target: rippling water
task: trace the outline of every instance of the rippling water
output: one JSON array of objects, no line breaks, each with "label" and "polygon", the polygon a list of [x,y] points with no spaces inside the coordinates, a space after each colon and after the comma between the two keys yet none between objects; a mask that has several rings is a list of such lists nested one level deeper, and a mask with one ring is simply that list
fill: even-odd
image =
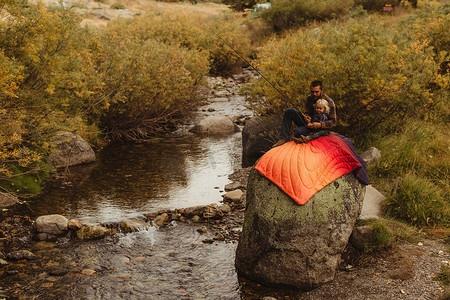
[{"label": "rippling water", "polygon": [[159,209],[170,208],[182,208],[203,204],[217,203],[222,200],[223,188],[229,182],[228,175],[241,166],[241,132],[230,136],[222,137],[206,137],[191,136],[163,139],[156,143],[146,144],[125,144],[111,145],[98,153],[98,161],[94,164],[69,170],[65,180],[57,181],[47,188],[41,196],[29,204],[35,215],[41,215],[58,213],[71,218],[78,218],[87,223],[107,222],[130,217]]},{"label": "rippling water", "polygon": [[[24,297],[43,299],[261,299],[266,295],[276,295],[277,291],[265,289],[258,291],[261,287],[239,279],[234,267],[235,243],[215,242],[211,244],[201,242],[207,238],[211,238],[212,233],[201,234],[196,231],[199,225],[173,223],[169,226],[158,229],[154,228],[129,234],[117,234],[98,241],[81,241],[74,239],[61,240],[50,250],[33,250],[37,257],[35,261],[26,264],[17,277],[9,276],[0,287],[7,288],[14,284],[21,284]],[[97,163],[66,170],[64,177],[48,186],[42,194],[27,205],[34,217],[49,214],[61,214],[67,217],[80,219],[84,223],[96,223],[117,221],[161,209],[183,208],[202,204],[219,203],[224,193],[223,188],[229,181],[228,176],[241,166],[241,132],[222,137],[186,135],[180,137],[171,137],[151,143],[111,145],[97,153]],[[229,102],[217,102],[207,106],[223,114],[237,115],[247,112],[242,97],[232,97]],[[83,275],[82,271],[87,269],[96,271],[93,276]],[[51,275],[56,272],[64,275]]]}]

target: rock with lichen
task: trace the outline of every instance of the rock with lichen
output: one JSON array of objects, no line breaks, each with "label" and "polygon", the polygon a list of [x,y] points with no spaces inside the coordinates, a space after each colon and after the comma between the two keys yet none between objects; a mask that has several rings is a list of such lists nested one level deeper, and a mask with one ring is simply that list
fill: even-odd
[{"label": "rock with lichen", "polygon": [[269,180],[253,169],[250,174],[247,187],[247,203],[242,234],[240,238],[236,253],[235,265],[239,273],[258,282],[274,285],[285,285],[307,290],[311,289],[333,280],[340,259],[340,255],[347,244],[354,225],[360,213],[365,190],[363,185],[350,172],[334,181],[315,194],[306,204],[300,206]]}]

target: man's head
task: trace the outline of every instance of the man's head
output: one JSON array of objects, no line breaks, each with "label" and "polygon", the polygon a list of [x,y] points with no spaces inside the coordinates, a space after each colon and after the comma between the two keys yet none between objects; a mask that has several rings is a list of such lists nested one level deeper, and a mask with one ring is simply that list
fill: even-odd
[{"label": "man's head", "polygon": [[322,82],[318,80],[313,80],[315,81],[312,81],[310,86],[311,94],[312,97],[317,100],[323,97],[323,86]]}]

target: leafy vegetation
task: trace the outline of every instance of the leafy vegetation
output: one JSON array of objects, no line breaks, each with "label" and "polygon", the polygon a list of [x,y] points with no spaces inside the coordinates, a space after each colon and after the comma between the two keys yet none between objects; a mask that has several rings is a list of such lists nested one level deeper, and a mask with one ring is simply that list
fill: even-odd
[{"label": "leafy vegetation", "polygon": [[[398,218],[419,226],[429,226],[442,225],[446,226],[450,224],[449,199],[450,165],[448,159],[448,147],[450,142],[445,129],[429,125],[424,122],[416,122],[410,121],[403,132],[383,139],[378,146],[383,153],[381,161],[371,169],[375,182],[383,184],[387,199],[383,206],[385,213],[390,216]],[[403,176],[403,181],[394,181],[397,176]]]},{"label": "leafy vegetation", "polygon": [[[438,107],[442,107],[448,97],[448,73],[442,74],[439,66],[448,59],[448,54],[443,51],[437,54],[427,41],[418,37],[407,38],[405,27],[385,27],[373,19],[377,16],[357,20],[352,19],[344,22],[331,22],[321,25],[309,26],[281,39],[273,39],[260,54],[260,66],[265,76],[278,85],[292,101],[288,105],[302,108],[304,94],[313,79],[324,79],[326,93],[336,101],[340,126],[338,130],[362,143],[360,137],[391,133],[402,128],[405,119],[410,117],[423,118]],[[276,91],[261,79],[255,86],[254,95],[263,95],[267,98],[262,102],[260,97],[254,97],[252,101],[255,108],[262,113],[283,110],[287,105]]]},{"label": "leafy vegetation", "polygon": [[115,3],[110,6],[112,9],[126,9],[126,6],[121,3]]},{"label": "leafy vegetation", "polygon": [[[382,150],[382,161],[370,171],[373,179],[389,197],[384,207],[387,215],[402,219],[416,225],[449,226],[449,206],[448,189],[449,175],[448,148],[450,144],[447,132],[449,117],[448,101],[449,83],[448,61],[449,61],[447,29],[449,20],[449,5],[445,3],[437,6],[424,8],[403,16],[395,16],[395,22],[385,16],[357,14],[357,17],[323,23],[314,23],[284,36],[272,39],[259,54],[259,65],[265,76],[287,95],[290,100],[283,99],[275,89],[262,80],[258,80],[249,94],[253,108],[261,114],[281,114],[287,106],[304,109],[304,95],[313,79],[322,79],[325,85],[325,92],[336,101],[338,115],[338,126],[337,131],[353,139],[356,145],[362,149],[375,145]],[[398,176],[404,177],[399,187],[393,190],[392,184]]]},{"label": "leafy vegetation", "polygon": [[[2,4],[4,17],[0,22],[0,67],[2,74],[0,82],[0,108],[1,114],[0,127],[0,151],[1,155],[0,178],[4,191],[23,194],[33,193],[36,189],[33,182],[39,182],[46,173],[43,161],[50,150],[49,139],[58,129],[67,128],[81,133],[89,128],[80,113],[83,109],[87,109],[87,104],[93,101],[92,95],[98,84],[90,62],[92,54],[85,45],[90,34],[79,26],[80,17],[67,10],[56,7],[49,10],[40,5],[29,5],[26,1],[12,0]],[[12,185],[4,184],[10,178]]]},{"label": "leafy vegetation", "polygon": [[310,21],[321,21],[333,19],[347,14],[353,6],[353,0],[323,0],[319,1],[315,0],[273,0],[271,9],[265,10],[262,14],[262,18],[273,27],[274,30],[278,32],[292,28],[296,28]]},{"label": "leafy vegetation", "polygon": [[0,184],[2,191],[24,195],[37,192],[34,182],[38,185],[49,174],[44,160],[52,150],[51,136],[60,131],[73,131],[91,142],[99,142],[99,136],[112,140],[134,140],[148,137],[169,128],[174,120],[194,106],[198,101],[197,88],[203,81],[203,76],[209,71],[216,74],[230,72],[242,65],[242,61],[237,58],[209,32],[207,28],[214,28],[222,39],[246,55],[250,49],[245,29],[240,28],[239,20],[230,15],[219,18],[198,17],[195,13],[155,13],[128,20],[112,21],[104,30],[94,30],[80,26],[81,17],[72,10],[61,5],[46,7],[29,3],[25,0],[8,0],[1,3],[0,50]]},{"label": "leafy vegetation", "polygon": [[[265,115],[280,114],[288,105],[303,109],[305,94],[312,79],[323,79],[325,91],[337,104],[339,132],[353,139],[357,147],[377,146],[382,151],[382,161],[369,169],[373,182],[388,195],[383,207],[386,214],[418,226],[449,226],[448,196],[449,184],[448,136],[449,48],[450,4],[434,1],[410,2],[420,8],[390,15],[370,14],[366,10],[378,10],[382,2],[375,0],[271,1],[272,8],[245,18],[234,13],[203,15],[182,8],[171,11],[153,11],[133,18],[111,21],[106,28],[94,30],[80,26],[81,16],[60,5],[46,7],[29,3],[25,0],[8,0],[1,3],[0,35],[0,191],[25,195],[38,192],[41,183],[49,173],[44,160],[52,150],[51,137],[58,131],[73,131],[93,143],[101,139],[122,140],[144,139],[171,128],[175,121],[198,102],[197,87],[201,85],[205,74],[231,74],[246,64],[234,53],[259,58],[255,63],[266,77],[291,99],[287,102],[264,80],[256,80],[249,94],[254,111]],[[382,244],[396,238],[390,228],[391,224],[374,224]],[[243,7],[254,5],[253,1],[230,1]],[[262,47],[259,53],[251,49],[254,44]],[[408,7],[403,0],[399,6]]]},{"label": "leafy vegetation", "polygon": [[394,219],[388,218],[381,219],[371,219],[359,220],[357,226],[368,226],[372,228],[372,232],[373,236],[368,242],[367,246],[367,250],[374,249],[382,248],[393,245],[401,243],[410,242],[416,242],[423,238],[423,234],[421,234],[417,228],[411,226],[403,222]]}]

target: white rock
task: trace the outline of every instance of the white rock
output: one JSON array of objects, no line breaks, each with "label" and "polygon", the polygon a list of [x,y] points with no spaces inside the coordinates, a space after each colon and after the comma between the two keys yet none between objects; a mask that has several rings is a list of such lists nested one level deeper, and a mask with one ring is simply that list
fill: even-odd
[{"label": "white rock", "polygon": [[243,194],[242,190],[238,189],[236,190],[235,190],[228,192],[224,195],[224,201],[236,202],[240,202],[242,198]]},{"label": "white rock", "polygon": [[230,134],[239,131],[239,129],[233,122],[229,117],[222,115],[214,115],[212,116],[207,116],[194,126],[191,130],[193,132],[205,134],[217,135]]},{"label": "white rock", "polygon": [[366,188],[366,192],[364,197],[363,204],[360,216],[359,218],[362,219],[375,218],[379,218],[382,216],[381,207],[380,208],[381,202],[385,200],[385,196],[369,184]]},{"label": "white rock", "polygon": [[68,230],[68,219],[61,215],[44,215],[46,216],[41,216],[36,219],[35,224],[35,228],[37,232],[41,233],[45,233],[54,235],[58,235],[63,233]]}]

